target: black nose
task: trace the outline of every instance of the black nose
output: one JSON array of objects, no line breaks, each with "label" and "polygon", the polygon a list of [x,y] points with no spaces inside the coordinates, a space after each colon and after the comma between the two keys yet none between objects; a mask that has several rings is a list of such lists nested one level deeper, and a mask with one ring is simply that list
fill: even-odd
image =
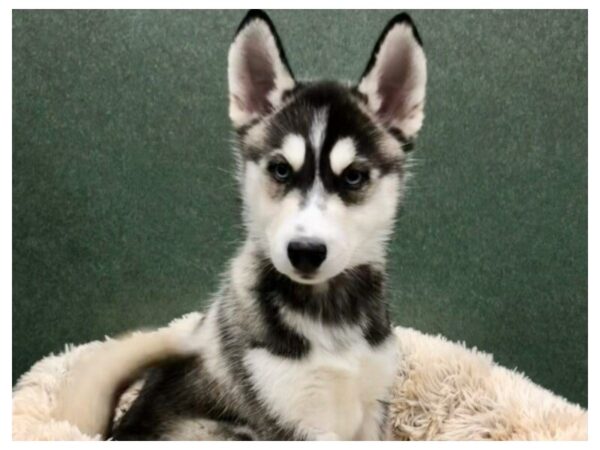
[{"label": "black nose", "polygon": [[300,271],[306,273],[314,272],[321,264],[325,260],[327,253],[327,247],[322,241],[316,241],[299,240],[297,241],[291,241],[288,245],[288,256],[293,266]]}]

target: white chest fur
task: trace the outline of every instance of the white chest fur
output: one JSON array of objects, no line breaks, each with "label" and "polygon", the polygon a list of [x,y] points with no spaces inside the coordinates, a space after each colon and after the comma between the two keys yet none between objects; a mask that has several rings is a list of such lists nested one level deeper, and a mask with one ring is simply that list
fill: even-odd
[{"label": "white chest fur", "polygon": [[246,354],[245,363],[261,398],[283,422],[307,433],[310,438],[351,440],[356,439],[375,440],[381,438],[381,427],[385,412],[383,402],[388,401],[397,366],[398,346],[393,335],[374,349],[365,341],[358,327],[330,327],[290,314],[285,314],[286,322],[307,337],[311,344],[309,355],[297,360],[276,356],[263,349],[253,349]]}]

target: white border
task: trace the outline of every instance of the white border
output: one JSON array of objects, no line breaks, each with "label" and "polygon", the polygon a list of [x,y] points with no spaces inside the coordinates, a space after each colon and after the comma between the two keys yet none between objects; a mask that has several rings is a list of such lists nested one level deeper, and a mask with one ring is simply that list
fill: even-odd
[{"label": "white border", "polygon": [[[295,9],[299,6],[317,9],[364,9],[390,9],[399,10],[424,9],[588,9],[589,56],[588,73],[589,96],[588,123],[594,125],[598,123],[598,88],[594,80],[600,80],[598,68],[598,38],[595,2],[578,0],[564,1],[547,0],[469,1],[453,2],[428,0],[396,2],[373,0],[367,2],[347,1],[306,0],[300,3],[265,1],[255,3],[246,1],[221,0],[211,4],[190,0],[152,1],[129,0],[81,1],[28,1],[9,1],[9,5],[0,8],[0,51],[4,65],[1,73],[2,97],[1,113],[4,125],[2,134],[3,150],[0,154],[1,186],[0,198],[3,212],[1,250],[2,285],[5,293],[1,306],[2,359],[5,363],[2,372],[2,384],[0,424],[0,436],[3,449],[8,445],[29,448],[39,445],[59,446],[104,445],[96,443],[12,443],[11,438],[11,401],[8,386],[12,384],[9,368],[11,364],[12,322],[12,106],[12,9],[194,9],[201,7],[208,9],[248,9],[256,6],[265,9]],[[589,324],[598,325],[598,307],[596,299],[599,291],[598,237],[594,232],[599,229],[600,223],[596,199],[600,196],[599,181],[593,175],[598,174],[599,146],[597,126],[588,126],[589,132],[588,175],[588,217],[588,286]],[[589,402],[591,406],[589,428],[589,441],[585,443],[510,443],[511,446],[537,448],[561,445],[588,447],[598,440],[598,433],[595,428],[598,421],[598,389],[594,383],[589,383]],[[238,445],[253,445],[268,448],[283,445],[317,448],[365,448],[374,444],[366,443],[239,443],[169,443],[190,448],[200,445],[212,448],[222,448]],[[450,448],[503,445],[499,443],[426,443],[387,442],[375,444],[381,446],[425,446],[442,445]],[[597,350],[595,345],[589,345],[589,380],[599,380]],[[588,342],[597,344],[599,335],[597,326],[588,326],[589,334]],[[129,445],[136,448],[163,445],[160,443],[109,443],[116,446]]]}]

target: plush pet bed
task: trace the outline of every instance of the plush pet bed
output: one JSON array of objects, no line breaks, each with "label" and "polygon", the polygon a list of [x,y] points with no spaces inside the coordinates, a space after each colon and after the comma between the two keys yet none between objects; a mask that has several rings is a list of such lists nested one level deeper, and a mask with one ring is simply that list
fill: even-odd
[{"label": "plush pet bed", "polygon": [[[395,331],[403,356],[398,372],[391,408],[393,439],[401,440],[587,440],[587,411],[535,384],[521,374],[497,365],[489,355],[457,343],[450,342],[441,336],[430,336],[409,328],[396,327]],[[40,361],[21,377],[13,391],[13,440],[98,440],[101,436],[88,436],[70,422],[53,420],[53,410],[60,401],[58,397],[60,382],[66,378],[75,362],[107,344],[98,341],[78,346],[67,346],[62,354],[49,356]],[[138,381],[122,396],[116,412],[116,418],[122,414],[134,398],[140,386]],[[199,318],[199,313],[192,313],[171,323],[169,327],[188,327]],[[219,439],[207,428],[206,439]]]}]

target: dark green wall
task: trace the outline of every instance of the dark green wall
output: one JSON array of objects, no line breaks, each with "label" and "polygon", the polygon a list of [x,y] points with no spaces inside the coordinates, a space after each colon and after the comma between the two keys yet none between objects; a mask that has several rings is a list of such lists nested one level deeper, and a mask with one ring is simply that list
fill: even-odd
[{"label": "dark green wall", "polygon": [[[13,379],[46,353],[60,351],[67,342],[80,343],[136,327],[163,324],[181,314],[202,307],[217,285],[218,275],[242,238],[227,115],[226,56],[231,37],[243,11],[130,11],[108,12],[14,11],[13,26]],[[499,363],[523,371],[534,380],[575,402],[587,405],[587,15],[586,11],[414,11],[413,16],[424,40],[429,63],[427,118],[415,151],[414,176],[391,249],[391,292],[395,320],[402,325],[445,336],[493,353]],[[298,77],[340,77],[355,80],[392,11],[272,11],[291,64]]]}]

